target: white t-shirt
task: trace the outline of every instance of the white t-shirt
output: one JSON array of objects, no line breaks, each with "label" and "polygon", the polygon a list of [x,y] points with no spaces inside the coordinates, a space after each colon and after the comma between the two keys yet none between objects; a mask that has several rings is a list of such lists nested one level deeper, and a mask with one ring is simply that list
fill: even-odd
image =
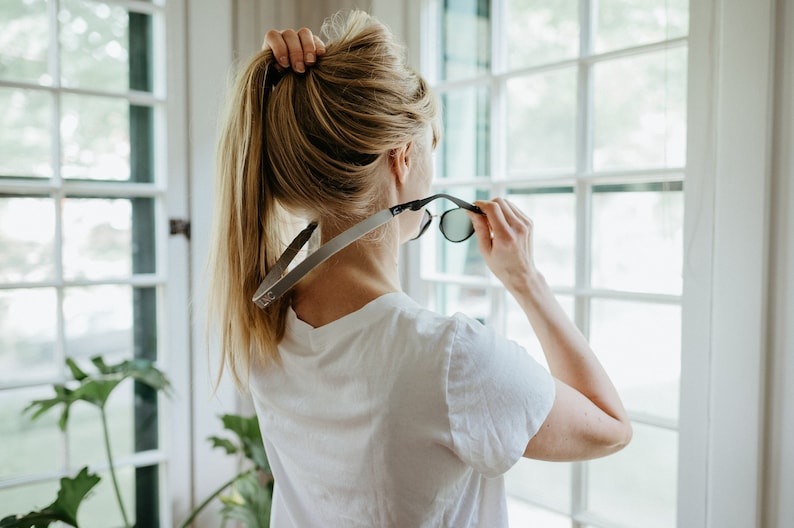
[{"label": "white t-shirt", "polygon": [[552,376],[521,347],[461,313],[449,318],[424,309],[403,293],[390,293],[378,298],[357,311],[316,330],[289,311],[286,334],[279,348],[281,363],[251,374],[250,387],[276,484],[271,515],[272,527],[493,527],[508,526],[503,474],[519,460],[528,442],[541,426],[553,403],[555,392]]}]

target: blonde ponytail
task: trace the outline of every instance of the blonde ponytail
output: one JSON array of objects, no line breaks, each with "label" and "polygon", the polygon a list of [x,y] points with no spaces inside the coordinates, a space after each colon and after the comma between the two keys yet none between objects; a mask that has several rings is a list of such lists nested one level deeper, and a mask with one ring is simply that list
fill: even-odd
[{"label": "blonde ponytail", "polygon": [[403,51],[385,27],[364,12],[352,11],[347,18],[336,16],[325,24],[326,54],[303,75],[276,72],[271,51],[256,53],[239,71],[229,96],[218,149],[214,223],[208,271],[210,284],[208,300],[211,327],[218,332],[223,365],[229,368],[238,387],[243,385],[252,364],[268,365],[278,360],[278,344],[283,337],[289,294],[263,311],[250,300],[263,277],[284,250],[292,235],[294,220],[301,217],[319,221],[321,230],[337,230],[363,218],[384,205],[382,196],[385,183],[380,178],[382,163],[391,150],[421,137],[429,124],[438,135],[437,103],[424,79],[407,67]]}]

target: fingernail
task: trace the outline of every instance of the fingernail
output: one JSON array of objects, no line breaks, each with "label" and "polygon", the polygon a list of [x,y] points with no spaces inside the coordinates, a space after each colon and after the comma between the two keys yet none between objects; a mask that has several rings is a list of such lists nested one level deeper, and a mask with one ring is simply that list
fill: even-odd
[{"label": "fingernail", "polygon": [[283,56],[279,58],[278,61],[282,66],[287,67],[289,66],[289,62],[288,57],[284,56]]},{"label": "fingernail", "polygon": [[313,63],[315,60],[315,55],[312,53],[307,53],[305,58],[307,63]]},{"label": "fingernail", "polygon": [[295,70],[298,72],[303,73],[305,70],[305,66],[303,62],[297,62],[295,65]]}]

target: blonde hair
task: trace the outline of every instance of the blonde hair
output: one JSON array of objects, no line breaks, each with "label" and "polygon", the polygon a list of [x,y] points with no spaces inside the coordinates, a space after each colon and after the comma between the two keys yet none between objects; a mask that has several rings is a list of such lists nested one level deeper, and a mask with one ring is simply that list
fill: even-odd
[{"label": "blonde hair", "polygon": [[421,138],[430,124],[438,138],[438,112],[436,100],[426,82],[407,66],[403,50],[383,24],[362,11],[353,11],[346,17],[339,15],[326,21],[322,30],[327,52],[304,74],[277,72],[270,49],[256,54],[242,66],[232,87],[218,147],[213,234],[210,247],[208,300],[210,329],[218,331],[222,360],[219,378],[227,366],[239,388],[255,362],[265,365],[278,360],[278,344],[284,335],[286,314],[291,300],[288,295],[262,310],[252,302],[252,296],[264,276],[286,248],[295,218],[303,216],[319,221],[321,228],[336,229],[361,219],[383,205],[382,163],[391,150]]}]

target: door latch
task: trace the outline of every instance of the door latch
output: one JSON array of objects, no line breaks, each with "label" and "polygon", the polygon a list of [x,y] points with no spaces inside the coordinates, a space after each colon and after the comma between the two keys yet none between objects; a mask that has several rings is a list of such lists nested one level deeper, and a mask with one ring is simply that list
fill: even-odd
[{"label": "door latch", "polygon": [[191,237],[191,224],[188,219],[180,218],[170,218],[169,221],[169,229],[170,235],[184,235],[189,241]]}]

